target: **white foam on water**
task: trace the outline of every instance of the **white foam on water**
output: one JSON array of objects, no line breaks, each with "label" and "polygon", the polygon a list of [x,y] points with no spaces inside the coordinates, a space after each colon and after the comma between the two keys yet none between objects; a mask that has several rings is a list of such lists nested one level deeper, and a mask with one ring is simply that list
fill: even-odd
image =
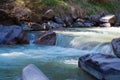
[{"label": "white foam on water", "polygon": [[78,60],[71,59],[69,60],[65,60],[64,62],[65,64],[69,64],[78,65]]},{"label": "white foam on water", "polygon": [[0,54],[0,56],[7,57],[17,57],[25,54],[21,52],[13,52],[11,53],[4,53]]}]

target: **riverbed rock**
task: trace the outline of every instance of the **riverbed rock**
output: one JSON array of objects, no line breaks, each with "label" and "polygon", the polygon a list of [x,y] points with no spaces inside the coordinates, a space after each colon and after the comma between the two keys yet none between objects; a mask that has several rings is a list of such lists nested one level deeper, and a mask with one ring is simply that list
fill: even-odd
[{"label": "riverbed rock", "polygon": [[27,31],[31,31],[32,29],[26,24],[21,24],[22,30]]},{"label": "riverbed rock", "polygon": [[120,59],[111,55],[99,54],[101,53],[97,54],[99,53],[95,54],[88,54],[79,58],[78,66],[95,77],[99,80],[119,80],[120,76],[120,66],[119,68],[120,64]]},{"label": "riverbed rock", "polygon": [[117,19],[115,15],[106,15],[104,16],[99,19],[101,21],[99,22],[106,23],[111,23],[109,24],[114,25],[116,23]]},{"label": "riverbed rock", "polygon": [[55,16],[54,19],[55,22],[59,24],[64,24],[64,20],[61,18]]},{"label": "riverbed rock", "polygon": [[117,38],[113,39],[111,43],[112,45],[113,51],[116,56],[120,58],[120,38]]},{"label": "riverbed rock", "polygon": [[74,27],[77,28],[84,27],[84,23],[80,22],[76,22],[72,24],[73,29]]},{"label": "riverbed rock", "polygon": [[59,24],[55,22],[51,21],[49,21],[48,24],[51,29],[58,29],[63,27],[65,25],[63,24]]},{"label": "riverbed rock", "polygon": [[0,44],[10,45],[19,44],[29,44],[29,41],[27,36],[25,32],[21,30],[23,29],[19,26],[11,25],[13,26],[0,26],[0,36],[1,34],[0,39]]},{"label": "riverbed rock", "polygon": [[89,17],[89,21],[93,22],[94,24],[94,26],[99,26],[100,22],[99,20],[101,17],[101,15],[92,15],[90,16]]},{"label": "riverbed rock", "polygon": [[85,22],[84,25],[86,27],[93,27],[95,25],[91,22]]},{"label": "riverbed rock", "polygon": [[66,27],[72,27],[72,23],[74,22],[73,17],[72,19],[71,15],[69,15],[64,18],[64,22],[66,25]]},{"label": "riverbed rock", "polygon": [[22,74],[22,80],[49,80],[47,76],[38,68],[34,65],[32,64],[30,64],[24,68]]},{"label": "riverbed rock", "polygon": [[111,24],[109,23],[104,23],[100,24],[100,27],[111,27]]},{"label": "riverbed rock", "polygon": [[35,23],[30,23],[30,27],[33,31],[46,30],[46,27],[42,26],[41,24]]},{"label": "riverbed rock", "polygon": [[34,42],[36,44],[45,45],[52,46],[56,44],[56,33],[54,32],[53,32],[50,31],[46,32],[40,35]]}]

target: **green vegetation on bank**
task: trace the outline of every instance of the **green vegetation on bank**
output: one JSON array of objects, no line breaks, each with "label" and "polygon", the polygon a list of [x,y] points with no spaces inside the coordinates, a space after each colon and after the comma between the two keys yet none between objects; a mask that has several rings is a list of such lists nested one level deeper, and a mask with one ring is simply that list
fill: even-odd
[{"label": "green vegetation on bank", "polygon": [[110,13],[114,13],[120,9],[120,5],[119,7],[120,1],[116,0],[107,0],[109,1],[105,0],[108,2],[99,3],[99,1],[99,0],[98,1],[98,2],[93,2],[97,0],[15,0],[21,3],[24,3],[29,2],[29,4],[25,4],[29,7],[32,7],[33,9],[34,6],[41,7],[39,6],[44,7],[42,6],[46,7],[44,6],[51,7],[58,7],[58,5],[60,9],[60,7],[65,10],[70,9],[69,2],[72,2],[73,5],[77,5],[75,4],[80,5],[77,7],[81,7],[81,9],[87,10],[87,14],[96,14],[97,11],[103,11],[101,10],[105,11],[104,10]]}]

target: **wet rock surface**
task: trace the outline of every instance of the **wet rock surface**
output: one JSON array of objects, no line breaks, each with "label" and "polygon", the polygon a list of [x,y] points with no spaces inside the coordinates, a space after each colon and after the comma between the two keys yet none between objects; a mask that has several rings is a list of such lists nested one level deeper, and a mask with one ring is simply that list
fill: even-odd
[{"label": "wet rock surface", "polygon": [[115,38],[117,39],[113,39],[111,43],[112,45],[113,50],[115,55],[120,58],[120,38]]},{"label": "wet rock surface", "polygon": [[16,25],[10,26],[2,26],[1,24],[0,29],[0,36],[1,34],[0,39],[0,44],[14,45],[15,44],[29,44],[29,41],[27,36],[25,32],[23,31],[22,30],[20,26],[14,26]]},{"label": "wet rock surface", "polygon": [[46,32],[40,35],[34,42],[36,44],[45,45],[52,46],[56,44],[56,33],[54,32],[53,32],[50,31]]},{"label": "wet rock surface", "polygon": [[103,80],[103,79],[108,80],[114,80],[112,79],[116,80],[119,80],[120,76],[120,66],[119,68],[120,64],[120,59],[111,55],[99,54],[90,54],[83,56],[79,58],[78,66],[95,77],[98,79]]}]

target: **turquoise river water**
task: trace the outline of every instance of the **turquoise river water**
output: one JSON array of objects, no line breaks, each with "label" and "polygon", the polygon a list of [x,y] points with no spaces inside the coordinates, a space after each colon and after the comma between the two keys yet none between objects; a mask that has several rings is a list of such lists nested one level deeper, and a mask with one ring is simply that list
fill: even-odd
[{"label": "turquoise river water", "polygon": [[120,28],[84,28],[82,29],[72,29],[61,31],[54,31],[57,33],[57,37],[56,46],[45,46],[32,44],[32,43],[36,36],[35,34],[31,33],[28,34],[31,41],[29,42],[32,42],[28,45],[24,45],[6,46],[0,46],[0,80],[15,80],[22,75],[22,69],[29,64],[34,64],[43,71],[44,74],[51,80],[97,80],[90,75],[79,68],[78,67],[78,60],[80,56],[87,54],[95,53],[98,54],[98,53],[111,54],[113,55],[112,49],[110,43],[113,38],[115,38],[120,37]]}]

